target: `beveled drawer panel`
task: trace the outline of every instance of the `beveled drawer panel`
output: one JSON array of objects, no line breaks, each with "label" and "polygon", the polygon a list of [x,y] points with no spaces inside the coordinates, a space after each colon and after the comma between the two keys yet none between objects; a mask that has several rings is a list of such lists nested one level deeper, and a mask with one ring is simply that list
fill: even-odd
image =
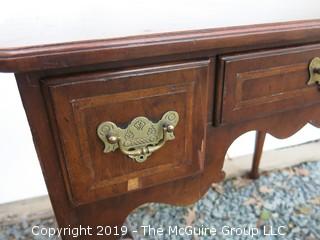
[{"label": "beveled drawer panel", "polygon": [[264,116],[320,102],[320,93],[316,84],[307,85],[310,77],[309,70],[309,65],[312,59],[316,57],[320,57],[320,45],[310,45],[308,46],[262,51],[251,53],[230,55],[220,57],[219,79],[220,87],[218,91],[220,98],[217,103],[216,123],[230,123]]},{"label": "beveled drawer panel", "polygon": [[[209,61],[194,62],[142,68],[124,71],[108,72],[47,79],[42,80],[44,94],[50,114],[51,123],[56,132],[56,140],[60,154],[61,164],[64,169],[65,182],[68,188],[71,201],[76,205],[82,204],[140,189],[196,174],[202,170],[205,141],[206,121],[207,114],[208,68]],[[105,146],[97,134],[98,127],[101,123],[109,121],[124,129],[129,125],[132,120],[140,116],[144,117],[156,124],[167,111],[176,111],[179,115],[179,121],[174,130],[175,139],[165,142],[164,146],[150,155],[144,162],[140,163],[128,157],[118,148],[114,151],[104,152]],[[142,129],[144,124],[135,127]]]}]

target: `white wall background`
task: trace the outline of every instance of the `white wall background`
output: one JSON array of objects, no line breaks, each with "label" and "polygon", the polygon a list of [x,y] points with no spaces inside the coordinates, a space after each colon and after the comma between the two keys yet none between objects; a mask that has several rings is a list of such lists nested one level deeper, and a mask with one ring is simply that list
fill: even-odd
[{"label": "white wall background", "polygon": [[31,134],[20,98],[15,79],[13,74],[0,74],[0,80],[1,84],[0,93],[0,203],[12,201],[47,194],[46,189],[38,161],[33,144]]},{"label": "white wall background", "polygon": [[[30,131],[13,74],[0,74],[1,89],[0,90],[0,203],[8,202],[47,194],[45,184],[34,148]],[[312,140],[318,139],[320,135],[320,130],[307,124],[303,129],[293,136],[285,140],[279,140],[272,137],[268,136],[266,140],[265,150],[277,148],[301,143]],[[230,157],[233,157],[252,153],[254,141],[254,131],[243,135],[234,142],[230,148],[228,153]]]}]

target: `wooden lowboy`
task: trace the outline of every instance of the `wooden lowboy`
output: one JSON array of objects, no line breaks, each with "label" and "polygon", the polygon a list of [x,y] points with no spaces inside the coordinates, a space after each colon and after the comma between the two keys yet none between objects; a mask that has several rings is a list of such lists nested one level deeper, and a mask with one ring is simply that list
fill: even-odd
[{"label": "wooden lowboy", "polygon": [[[22,100],[25,108],[43,173],[58,223],[60,227],[95,226],[121,226],[129,213],[143,203],[156,202],[184,205],[193,203],[202,197],[213,182],[223,181],[224,175],[222,169],[226,152],[231,143],[240,135],[251,130],[258,130],[255,158],[252,175],[256,178],[265,132],[283,139],[293,134],[308,122],[320,126],[320,26],[319,3],[315,1],[308,2],[273,1],[245,1],[236,4],[237,14],[223,14],[222,10],[231,9],[222,1],[186,3],[186,8],[194,10],[194,25],[187,21],[187,16],[164,4],[145,2],[144,8],[131,1],[125,5],[118,3],[107,5],[93,4],[89,7],[73,12],[74,16],[79,16],[77,27],[67,20],[63,24],[39,13],[41,9],[23,16],[9,17],[0,22],[1,29],[0,46],[0,71],[15,73]],[[119,12],[124,9],[132,9],[127,16],[107,14],[95,15],[103,6]],[[170,24],[167,19],[160,18],[165,9],[177,24]],[[118,236],[102,236],[92,235],[84,239],[112,239]],[[85,16],[92,16],[95,20],[82,25]],[[139,21],[148,11],[152,12],[147,21]],[[123,24],[123,18],[128,22],[128,29]],[[68,19],[64,11],[59,17]],[[149,33],[144,35],[145,30],[151,26]],[[171,9],[179,15],[171,16]],[[260,15],[255,14],[259,9],[263,9]],[[75,239],[65,235],[63,239]],[[287,9],[282,14],[278,9]]]}]

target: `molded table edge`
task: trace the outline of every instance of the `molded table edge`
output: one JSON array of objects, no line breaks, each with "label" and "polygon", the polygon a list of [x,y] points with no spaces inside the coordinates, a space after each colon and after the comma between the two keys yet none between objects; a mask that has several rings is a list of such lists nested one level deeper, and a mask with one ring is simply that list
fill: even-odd
[{"label": "molded table edge", "polygon": [[23,72],[63,68],[96,64],[115,61],[130,60],[142,58],[194,52],[203,50],[220,51],[227,48],[233,48],[254,45],[273,46],[282,46],[290,44],[307,44],[320,42],[320,19],[312,20],[295,21],[278,23],[253,25],[233,27],[198,30],[143,35],[113,39],[84,41],[35,46],[6,49],[0,49],[0,72]]}]

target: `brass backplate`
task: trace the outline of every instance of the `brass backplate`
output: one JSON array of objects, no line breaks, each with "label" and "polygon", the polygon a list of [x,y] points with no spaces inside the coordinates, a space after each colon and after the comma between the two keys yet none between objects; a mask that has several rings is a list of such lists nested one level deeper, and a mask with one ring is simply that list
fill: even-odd
[{"label": "brass backplate", "polygon": [[[177,112],[173,111],[167,111],[159,121],[155,123],[142,116],[137,117],[128,124],[126,128],[120,128],[114,122],[107,121],[100,124],[97,129],[97,134],[104,144],[104,151],[106,154],[119,148],[124,154],[138,162],[144,162],[152,153],[154,151],[162,147],[165,141],[174,139],[175,137],[172,131],[168,131],[168,125],[173,130],[179,120],[179,116]],[[110,141],[111,138],[114,141]]]},{"label": "brass backplate", "polygon": [[308,82],[308,85],[316,84],[320,84],[320,59],[319,57],[315,57],[310,63],[309,66],[310,78]]}]

